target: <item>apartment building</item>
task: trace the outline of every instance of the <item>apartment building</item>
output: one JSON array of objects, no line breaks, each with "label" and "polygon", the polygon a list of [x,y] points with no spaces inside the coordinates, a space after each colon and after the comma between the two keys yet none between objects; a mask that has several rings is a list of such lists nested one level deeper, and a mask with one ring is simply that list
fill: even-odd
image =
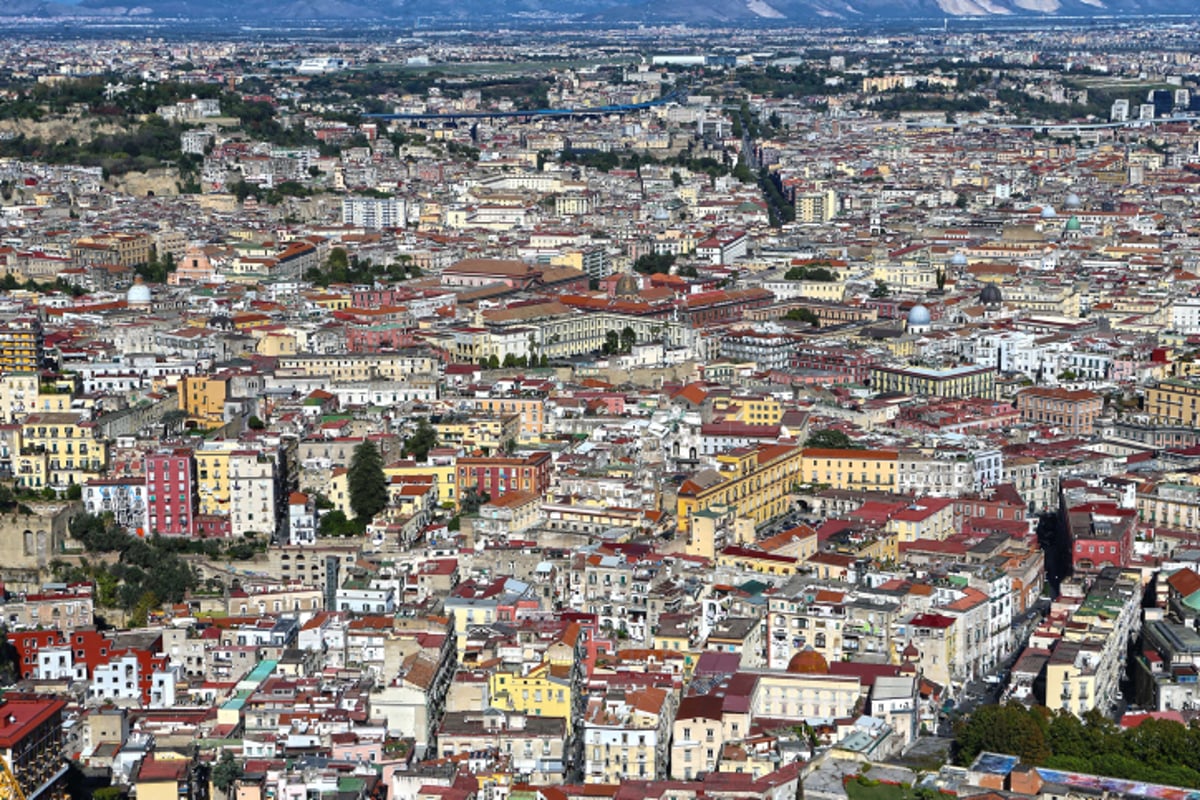
[{"label": "apartment building", "polygon": [[1059,428],[1067,435],[1088,436],[1094,432],[1095,423],[1103,411],[1103,397],[1095,392],[1084,390],[1073,391],[1059,388],[1032,387],[1017,393],[1017,406],[1023,421]]}]

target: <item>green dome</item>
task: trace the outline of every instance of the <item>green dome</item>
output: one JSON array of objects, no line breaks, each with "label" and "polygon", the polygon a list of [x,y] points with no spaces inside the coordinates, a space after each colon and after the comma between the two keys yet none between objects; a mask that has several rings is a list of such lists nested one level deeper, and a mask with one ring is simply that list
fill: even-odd
[{"label": "green dome", "polygon": [[1081,224],[1077,216],[1072,216],[1066,224],[1065,229],[1067,231],[1081,231]]}]

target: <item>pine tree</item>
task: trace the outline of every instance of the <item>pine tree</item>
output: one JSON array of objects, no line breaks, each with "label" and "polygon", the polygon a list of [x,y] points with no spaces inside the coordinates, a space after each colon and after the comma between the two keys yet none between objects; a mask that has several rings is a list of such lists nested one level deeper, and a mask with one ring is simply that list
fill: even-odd
[{"label": "pine tree", "polygon": [[368,439],[355,448],[348,471],[347,477],[351,510],[359,520],[368,521],[386,507],[388,501],[387,482],[380,453],[375,444]]}]

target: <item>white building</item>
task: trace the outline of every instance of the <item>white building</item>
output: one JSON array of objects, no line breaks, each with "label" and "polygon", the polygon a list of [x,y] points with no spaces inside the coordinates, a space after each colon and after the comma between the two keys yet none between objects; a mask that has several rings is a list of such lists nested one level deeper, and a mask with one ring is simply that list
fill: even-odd
[{"label": "white building", "polygon": [[292,545],[310,545],[315,544],[317,531],[317,516],[315,506],[308,495],[298,492],[294,492],[289,496],[288,511],[288,543]]},{"label": "white building", "polygon": [[148,529],[145,478],[128,478],[92,479],[83,485],[82,498],[87,513],[98,516],[107,513],[112,513],[117,524],[129,530],[139,528]]},{"label": "white building", "polygon": [[362,614],[394,614],[396,606],[394,590],[390,587],[381,587],[360,585],[354,581],[348,581],[345,585],[337,590],[335,599],[336,610],[341,611]]},{"label": "white building", "polygon": [[152,673],[151,681],[151,693],[150,708],[170,708],[176,704],[176,686],[182,679],[182,669],[177,665],[170,665],[165,670]]},{"label": "white building", "polygon": [[999,450],[990,449],[973,451],[963,449],[953,450],[941,449],[935,452],[911,450],[900,451],[897,466],[897,492],[901,494],[928,495],[943,497],[957,497],[964,494],[980,492],[1003,481],[1003,457]]},{"label": "white building", "polygon": [[142,696],[140,686],[140,668],[136,655],[129,654],[116,659],[105,665],[96,667],[88,691],[88,698],[94,700],[119,700],[140,701]]},{"label": "white building", "polygon": [[276,465],[274,459],[255,451],[234,451],[229,458],[230,509],[231,536],[239,538],[249,533],[273,535],[276,524]]},{"label": "white building", "polygon": [[353,196],[344,198],[342,204],[342,212],[343,224],[371,229],[393,228],[404,226],[406,219],[406,207],[404,201],[391,198]]},{"label": "white building", "polygon": [[1171,311],[1171,326],[1174,331],[1184,334],[1192,334],[1200,332],[1200,298],[1186,298],[1174,300]]},{"label": "white building", "polygon": [[71,647],[48,647],[38,650],[37,659],[36,675],[39,680],[72,680],[75,676]]}]

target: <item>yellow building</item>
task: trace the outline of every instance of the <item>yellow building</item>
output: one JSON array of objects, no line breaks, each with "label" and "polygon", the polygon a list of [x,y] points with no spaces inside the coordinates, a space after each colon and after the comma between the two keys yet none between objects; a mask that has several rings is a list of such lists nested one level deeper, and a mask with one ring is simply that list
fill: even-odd
[{"label": "yellow building", "polygon": [[724,396],[713,398],[713,413],[723,415],[727,420],[738,421],[753,425],[776,425],[780,423],[784,410],[782,404],[772,396],[741,395],[739,396]]},{"label": "yellow building", "polygon": [[160,749],[143,759],[138,769],[134,786],[139,800],[177,800],[182,795],[186,795],[189,784],[189,774],[190,760],[175,752]]},{"label": "yellow building", "polygon": [[224,407],[228,394],[228,380],[225,376],[185,375],[178,381],[179,408],[186,413],[190,421],[202,427],[218,427],[224,424]]},{"label": "yellow building", "polygon": [[1054,709],[1061,708],[1077,716],[1082,716],[1097,706],[1097,675],[1091,659],[1099,655],[1098,650],[1076,642],[1060,642],[1046,666],[1046,705]]},{"label": "yellow building", "polygon": [[1004,304],[1035,313],[1053,314],[1068,317],[1078,317],[1080,312],[1080,295],[1071,287],[1052,287],[1039,284],[1017,284],[1006,288],[1004,292]]},{"label": "yellow building", "polygon": [[899,542],[907,543],[922,539],[944,540],[955,533],[954,504],[950,498],[924,498],[893,515],[887,522],[887,530],[894,534]]},{"label": "yellow building", "polygon": [[1179,425],[1196,426],[1200,423],[1200,384],[1190,381],[1171,379],[1162,381],[1145,391],[1145,410],[1155,422]]},{"label": "yellow building", "polygon": [[894,290],[903,289],[926,291],[936,288],[937,278],[937,270],[931,265],[885,263],[873,265],[872,270],[872,279],[881,280]]},{"label": "yellow building", "polygon": [[198,488],[201,514],[228,514],[230,510],[230,468],[231,456],[237,449],[236,443],[229,443],[224,445],[210,446],[195,450],[196,468],[196,484]]},{"label": "yellow building", "polygon": [[1180,475],[1178,481],[1165,481],[1155,484],[1149,484],[1139,487],[1135,500],[1140,521],[1152,526],[1161,526],[1187,531],[1195,531],[1200,529],[1200,477],[1193,475]]},{"label": "yellow building", "polygon": [[683,653],[692,653],[688,632],[674,628],[670,628],[654,633],[652,639],[652,649]]},{"label": "yellow building", "polygon": [[326,498],[333,504],[333,510],[339,510],[349,519],[354,517],[349,501],[348,470],[344,468],[335,468],[331,474],[325,494]]},{"label": "yellow building", "polygon": [[460,446],[470,449],[480,449],[489,454],[499,452],[507,442],[515,442],[520,436],[520,417],[516,414],[510,414],[500,417],[460,419],[448,418],[434,425],[438,442],[445,446]]},{"label": "yellow building", "polygon": [[836,216],[838,208],[838,199],[836,194],[831,188],[823,191],[796,193],[794,200],[795,221],[799,223],[817,223],[828,222]]},{"label": "yellow building", "polygon": [[250,332],[256,339],[255,351],[261,355],[275,357],[296,354],[299,350],[297,338],[294,332],[287,330],[258,330]]},{"label": "yellow building", "polygon": [[154,253],[154,239],[147,234],[114,233],[82,237],[72,242],[72,256],[81,263],[114,263],[122,266],[131,267],[150,262]]},{"label": "yellow building", "polygon": [[733,569],[745,570],[773,576],[788,576],[797,574],[799,570],[799,560],[794,557],[774,554],[745,547],[732,546],[724,549],[716,555],[717,566]]},{"label": "yellow building", "polygon": [[801,481],[808,484],[820,484],[836,489],[851,489],[889,491],[895,486],[898,457],[897,451],[883,451],[840,449],[806,448],[803,452]]},{"label": "yellow building", "polygon": [[397,352],[341,353],[330,355],[321,355],[305,353],[279,358],[276,364],[277,369],[295,375],[326,378],[330,380],[351,382],[371,380],[410,380],[419,376],[437,376],[437,362],[435,358],[422,352],[410,351]]},{"label": "yellow building", "polygon": [[517,711],[533,716],[557,717],[565,719],[570,727],[572,712],[572,686],[570,678],[570,666],[559,666],[543,663],[524,675],[510,672],[494,672],[489,677],[489,699],[492,707],[507,711]]},{"label": "yellow building", "polygon": [[801,448],[797,445],[777,444],[737,449],[717,456],[718,470],[703,470],[693,475],[680,486],[677,504],[677,528],[679,532],[688,532],[693,514],[718,506],[730,509],[735,516],[747,518],[759,525],[789,511],[791,486],[801,480]]},{"label": "yellow building", "polygon": [[23,487],[33,489],[42,489],[49,485],[49,458],[45,452],[19,452],[14,458],[14,473],[17,484]]},{"label": "yellow building", "polygon": [[[456,459],[452,457],[446,458],[431,457],[428,462],[400,461],[389,464],[384,467],[384,474],[390,480],[394,477],[433,476],[437,494],[437,502],[439,506],[456,508],[458,502],[456,488]],[[346,492],[348,507],[348,488],[335,483],[334,491],[341,489]],[[344,472],[341,476],[335,477],[335,481],[340,480],[345,483]],[[332,494],[329,498],[337,504],[339,502]]]},{"label": "yellow building", "polygon": [[798,284],[799,296],[808,299],[817,300],[834,303],[841,303],[845,298],[845,284],[840,281],[800,281]]},{"label": "yellow building", "polygon": [[538,441],[543,433],[545,420],[544,401],[539,398],[495,397],[459,398],[455,401],[470,408],[475,415],[502,418],[515,414],[519,420],[519,441]]},{"label": "yellow building", "polygon": [[39,387],[39,375],[34,372],[11,372],[0,376],[0,421],[7,422],[12,422],[31,410],[31,404],[38,395]]},{"label": "yellow building", "polygon": [[21,316],[6,321],[0,325],[0,372],[27,372],[40,370],[41,366],[44,339],[42,325],[36,316]]},{"label": "yellow building", "polygon": [[107,444],[97,438],[95,424],[83,420],[74,413],[29,414],[21,425],[21,455],[33,457],[27,460],[23,458],[18,463],[18,481],[23,485],[32,486],[20,472],[45,458],[44,484],[61,489],[73,484],[81,484],[100,475],[107,467]]}]

